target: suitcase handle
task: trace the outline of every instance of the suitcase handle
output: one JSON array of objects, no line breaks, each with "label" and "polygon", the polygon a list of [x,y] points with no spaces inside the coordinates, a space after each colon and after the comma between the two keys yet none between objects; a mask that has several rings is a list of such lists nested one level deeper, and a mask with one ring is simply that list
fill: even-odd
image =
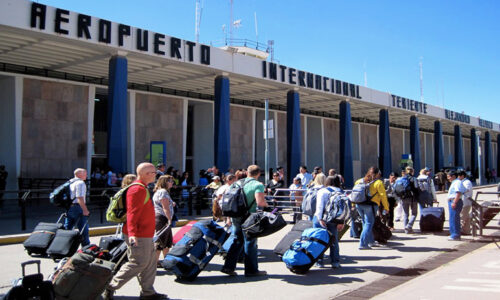
[{"label": "suitcase handle", "polygon": [[23,262],[21,263],[22,271],[22,276],[25,277],[25,269],[27,265],[36,264],[38,269],[38,273],[40,273],[40,267],[41,261],[39,260],[31,260],[29,261]]}]

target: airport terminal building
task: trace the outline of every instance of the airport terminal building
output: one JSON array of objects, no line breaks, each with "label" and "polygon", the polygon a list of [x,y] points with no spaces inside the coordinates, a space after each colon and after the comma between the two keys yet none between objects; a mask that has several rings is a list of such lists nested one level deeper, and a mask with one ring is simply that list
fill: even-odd
[{"label": "airport terminal building", "polygon": [[59,178],[71,176],[73,168],[82,167],[90,169],[109,165],[114,172],[132,172],[138,163],[146,160],[161,161],[180,170],[196,172],[216,164],[223,172],[229,168],[243,168],[254,162],[264,167],[264,100],[268,98],[270,105],[269,119],[273,120],[270,148],[270,166],[283,165],[287,174],[296,175],[300,164],[338,169],[344,176],[348,186],[371,165],[379,165],[386,176],[390,171],[398,171],[402,154],[411,154],[416,170],[427,166],[435,170],[447,166],[461,166],[473,170],[500,169],[500,127],[498,123],[384,92],[254,57],[157,33],[152,31],[24,0],[0,0],[0,138],[2,142],[0,161],[10,174],[7,188],[16,189],[17,178]]}]

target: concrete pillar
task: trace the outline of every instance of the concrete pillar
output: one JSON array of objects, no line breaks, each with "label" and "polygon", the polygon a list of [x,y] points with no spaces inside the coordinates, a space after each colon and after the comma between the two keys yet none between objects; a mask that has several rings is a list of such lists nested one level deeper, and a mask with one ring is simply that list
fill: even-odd
[{"label": "concrete pillar", "polygon": [[434,164],[435,172],[437,172],[443,168],[444,166],[444,158],[443,137],[442,126],[441,122],[435,120],[434,125]]},{"label": "concrete pillar", "polygon": [[294,176],[299,172],[299,168],[301,163],[301,127],[299,93],[292,90],[287,93],[287,167],[288,177],[287,175],[288,183],[287,187],[292,183]]},{"label": "concrete pillar", "polygon": [[391,144],[390,138],[389,123],[389,114],[387,109],[381,109],[379,112],[379,141],[378,145],[379,149],[379,169],[381,170],[383,178],[388,178],[392,170]]},{"label": "concrete pillar", "polygon": [[455,125],[454,128],[454,149],[455,155],[454,160],[455,166],[459,166],[464,167],[463,150],[463,145],[462,140],[461,129],[459,125]]},{"label": "concrete pillar", "polygon": [[352,143],[352,132],[351,115],[350,104],[346,101],[342,101],[339,106],[340,110],[340,172],[343,176],[345,181],[344,183],[347,188],[352,188],[354,183],[353,180],[353,166]]},{"label": "concrete pillar", "polygon": [[493,167],[492,153],[491,140],[490,132],[486,130],[485,135],[485,145],[484,149],[485,159],[484,157],[485,163],[485,168],[482,172],[486,172],[486,168],[487,169],[491,170]]},{"label": "concrete pillar", "polygon": [[128,135],[127,112],[128,108],[127,85],[127,59],[122,56],[113,56],[109,62],[109,76],[108,99],[108,150],[108,164],[115,173],[127,171],[127,149]]},{"label": "concrete pillar", "polygon": [[471,156],[471,172],[474,174],[472,175],[476,178],[480,178],[478,176],[478,169],[479,165],[478,158],[478,147],[476,130],[474,128],[472,129],[471,130],[471,152],[470,150]]},{"label": "concrete pillar", "polygon": [[411,116],[410,121],[410,152],[412,156],[413,163],[413,167],[415,170],[415,175],[416,173],[417,175],[420,170],[421,165],[420,160],[420,148],[419,129],[419,125],[418,118],[415,116]]},{"label": "concrete pillar", "polygon": [[217,76],[215,80],[215,89],[214,93],[215,97],[214,108],[214,121],[215,125],[214,130],[214,160],[215,164],[222,172],[226,172],[230,165],[230,82],[228,77],[224,76]]}]

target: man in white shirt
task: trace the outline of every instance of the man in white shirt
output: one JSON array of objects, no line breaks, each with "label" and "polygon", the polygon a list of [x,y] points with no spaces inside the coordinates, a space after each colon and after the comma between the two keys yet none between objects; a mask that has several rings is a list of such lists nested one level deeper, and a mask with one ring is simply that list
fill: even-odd
[{"label": "man in white shirt", "polygon": [[300,167],[299,171],[300,173],[295,177],[299,177],[301,179],[301,183],[304,188],[309,184],[312,180],[313,179],[311,174],[307,172],[307,167],[304,165]]},{"label": "man in white shirt", "polygon": [[77,227],[82,233],[82,241],[81,243],[82,247],[90,244],[88,229],[88,221],[89,211],[86,205],[86,195],[87,189],[85,181],[87,177],[87,171],[81,168],[77,168],[74,172],[75,177],[71,181],[70,188],[72,203],[70,207],[67,212],[67,216],[64,225],[65,229],[72,229],[76,222],[78,222]]},{"label": "man in white shirt", "polygon": [[470,180],[466,176],[466,172],[462,170],[458,172],[458,179],[462,181],[462,183],[466,190],[463,196],[463,207],[460,215],[461,223],[461,235],[470,235],[471,233],[470,213],[472,204],[471,200],[473,193],[472,184]]}]

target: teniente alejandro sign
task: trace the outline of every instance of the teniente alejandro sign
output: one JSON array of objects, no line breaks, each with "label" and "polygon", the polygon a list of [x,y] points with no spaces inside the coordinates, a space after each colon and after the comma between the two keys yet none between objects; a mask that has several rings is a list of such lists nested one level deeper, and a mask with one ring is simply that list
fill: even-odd
[{"label": "teniente alejandro sign", "polygon": [[141,29],[122,24],[117,24],[107,20],[95,18],[88,15],[71,12],[67,10],[56,8],[33,2],[31,5],[30,16],[30,27],[33,29],[38,29],[42,31],[51,31],[58,35],[75,37],[86,40],[119,47],[125,50],[133,50],[151,53],[172,58],[206,65],[210,65],[210,46],[199,44],[190,41],[186,41],[173,37],[169,37],[160,33],[151,33],[146,30]]}]

